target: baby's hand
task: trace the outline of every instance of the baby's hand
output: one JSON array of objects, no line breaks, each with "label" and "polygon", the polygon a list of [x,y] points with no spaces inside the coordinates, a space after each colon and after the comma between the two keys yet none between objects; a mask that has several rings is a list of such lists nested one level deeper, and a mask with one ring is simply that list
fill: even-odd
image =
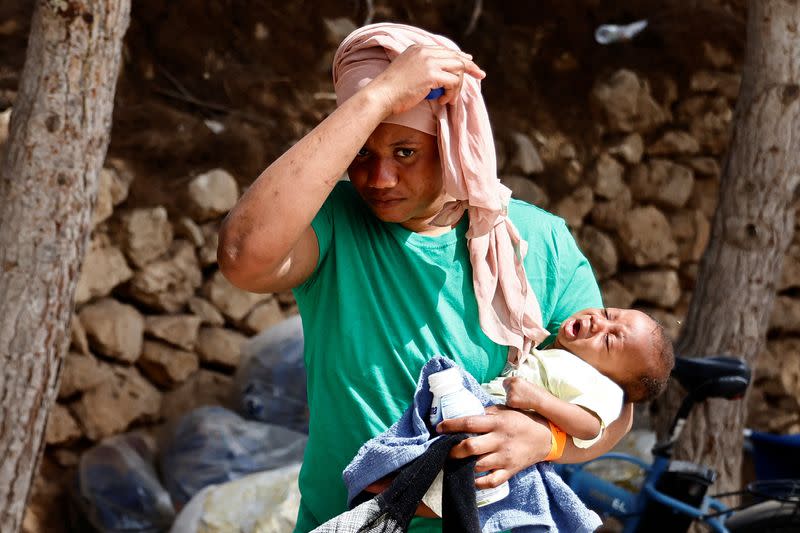
[{"label": "baby's hand", "polygon": [[506,378],[503,382],[503,385],[506,391],[506,405],[513,408],[538,410],[542,397],[551,394],[542,387],[532,383],[520,377],[514,376]]}]

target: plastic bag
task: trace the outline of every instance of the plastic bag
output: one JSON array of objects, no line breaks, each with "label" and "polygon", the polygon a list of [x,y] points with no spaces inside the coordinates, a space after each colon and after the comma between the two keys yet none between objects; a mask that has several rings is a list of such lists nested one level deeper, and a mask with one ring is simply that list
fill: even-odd
[{"label": "plastic bag", "polygon": [[295,463],[282,468],[250,475],[235,481],[207,487],[193,497],[176,518],[170,533],[225,533],[233,531],[240,533],[292,533],[295,526],[300,500],[300,495],[297,481],[301,463]]},{"label": "plastic bag", "polygon": [[219,484],[238,479],[249,474],[282,467],[302,460],[307,439],[306,435],[283,427],[244,419],[234,412],[219,406],[209,406],[193,410],[178,421],[165,442],[160,460],[163,483],[176,505],[183,505],[202,489],[213,484]]},{"label": "plastic bag", "polygon": [[299,315],[295,315],[253,337],[242,346],[242,359],[235,377],[236,410],[245,418],[279,425],[308,434],[308,413],[306,387],[306,374],[303,356],[304,345],[302,323]]},{"label": "plastic bag", "polygon": [[137,532],[156,533],[167,530],[175,517],[175,511],[168,494],[157,478],[153,464],[152,446],[143,434],[129,433],[115,436],[105,440],[82,454],[72,489],[72,500],[77,506],[83,518],[96,530],[105,533]]}]

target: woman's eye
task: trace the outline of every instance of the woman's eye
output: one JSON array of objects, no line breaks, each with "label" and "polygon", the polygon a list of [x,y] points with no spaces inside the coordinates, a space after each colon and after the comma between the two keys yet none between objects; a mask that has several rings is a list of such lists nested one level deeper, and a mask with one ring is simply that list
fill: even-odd
[{"label": "woman's eye", "polygon": [[364,157],[368,155],[369,153],[369,152],[366,148],[362,148],[357,152],[356,156],[359,157]]},{"label": "woman's eye", "polygon": [[403,158],[411,157],[414,153],[414,149],[405,148],[401,148],[396,151],[397,155]]}]

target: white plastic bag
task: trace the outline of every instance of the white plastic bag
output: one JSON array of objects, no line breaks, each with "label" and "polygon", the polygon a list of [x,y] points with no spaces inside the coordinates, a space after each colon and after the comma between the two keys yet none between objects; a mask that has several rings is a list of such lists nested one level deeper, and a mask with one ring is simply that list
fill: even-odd
[{"label": "white plastic bag", "polygon": [[232,482],[207,487],[192,498],[179,514],[169,533],[226,533],[234,531],[240,533],[291,533],[295,526],[300,499],[297,481],[301,463],[295,463],[282,468],[250,475]]}]

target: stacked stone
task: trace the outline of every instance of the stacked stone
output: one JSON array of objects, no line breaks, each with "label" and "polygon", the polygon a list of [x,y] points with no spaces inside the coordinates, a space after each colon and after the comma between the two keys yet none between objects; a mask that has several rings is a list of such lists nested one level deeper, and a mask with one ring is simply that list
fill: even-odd
[{"label": "stacked stone", "polygon": [[203,404],[231,405],[232,375],[239,363],[241,344],[250,336],[296,312],[291,294],[252,294],[233,287],[216,268],[217,233],[221,219],[240,196],[236,180],[226,171],[217,169],[192,178],[185,192],[187,211],[171,218],[163,206],[132,208],[123,207],[133,175],[121,161],[111,161],[101,174],[91,240],[77,287],[70,349],[62,367],[58,401],[49,417],[46,442],[57,461],[66,466],[74,464],[79,448],[126,430],[171,419]]},{"label": "stacked stone", "polygon": [[[593,267],[608,307],[638,307],[656,316],[675,338],[678,334],[696,276],[697,264],[708,241],[720,175],[718,159],[727,145],[728,126],[732,117],[732,102],[712,92],[700,93],[693,80],[691,94],[679,102],[677,86],[672,80],[663,80],[665,94],[660,101],[655,98],[649,82],[630,70],[620,70],[595,84],[590,99],[600,139],[599,145],[579,148],[563,134],[543,135],[534,131],[532,136],[539,148],[537,172],[543,172],[546,178],[533,182],[529,173],[510,175],[505,173],[524,170],[517,162],[534,157],[520,155],[524,150],[537,151],[536,145],[529,140],[530,147],[517,141],[516,153],[501,179],[520,197],[549,209],[565,219]],[[701,126],[703,105],[713,101],[720,107],[719,98],[725,101],[722,126],[713,132]],[[686,101],[694,102],[696,114],[683,114]]]},{"label": "stacked stone", "polygon": [[[502,180],[518,197],[550,210],[564,218],[593,267],[608,307],[635,307],[650,313],[677,339],[696,281],[699,261],[707,245],[719,190],[721,161],[729,143],[734,106],[741,81],[728,54],[707,47],[707,59],[714,69],[695,72],[689,80],[687,94],[680,94],[675,80],[659,79],[659,99],[649,82],[630,70],[620,70],[597,82],[589,98],[600,140],[596,146],[577,147],[564,133],[512,132],[503,144],[498,144],[498,159]],[[795,296],[800,285],[800,237],[796,237],[786,259],[770,327],[770,339],[756,369],[748,426],[778,432],[800,432],[800,300]]]}]

